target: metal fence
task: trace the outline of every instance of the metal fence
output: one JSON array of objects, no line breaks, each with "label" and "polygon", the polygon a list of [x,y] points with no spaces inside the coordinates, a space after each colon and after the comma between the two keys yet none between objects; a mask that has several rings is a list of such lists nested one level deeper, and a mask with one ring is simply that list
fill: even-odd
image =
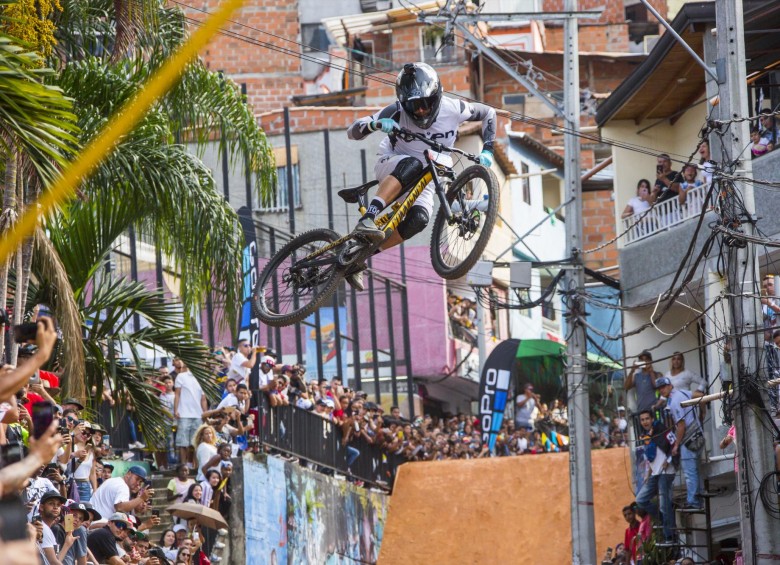
[{"label": "metal fence", "polygon": [[350,467],[347,466],[347,447],[343,442],[343,435],[340,427],[312,412],[292,406],[283,406],[272,408],[264,394],[255,390],[255,402],[258,407],[259,419],[258,425],[260,442],[266,446],[297,457],[324,470],[340,473],[382,488],[392,488],[397,467],[405,461],[401,456],[386,452],[361,437],[349,442],[349,446],[358,450],[360,454]]}]

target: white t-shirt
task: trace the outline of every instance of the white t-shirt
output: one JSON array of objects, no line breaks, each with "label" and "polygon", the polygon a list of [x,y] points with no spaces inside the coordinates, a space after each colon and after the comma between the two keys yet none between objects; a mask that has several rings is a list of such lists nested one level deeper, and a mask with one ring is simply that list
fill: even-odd
[{"label": "white t-shirt", "polygon": [[33,516],[38,513],[38,509],[40,500],[45,493],[52,490],[59,492],[59,491],[49,479],[41,477],[36,477],[31,479],[29,484],[24,491],[24,498],[25,502],[33,502],[34,504],[32,510],[27,514],[28,521],[31,521]]},{"label": "white t-shirt", "polygon": [[189,478],[182,482],[177,478],[173,477],[169,482],[167,486],[167,490],[175,493],[180,496],[171,503],[178,503],[183,501],[186,496],[189,489],[192,484],[194,484],[194,480]]},{"label": "white t-shirt", "polygon": [[643,213],[650,209],[651,205],[646,201],[637,196],[635,196],[629,200],[628,205],[631,206],[634,215]]},{"label": "white t-shirt", "polygon": [[43,533],[42,540],[40,544],[41,549],[54,548],[55,554],[58,553],[58,548],[57,544],[56,539],[50,527],[46,524],[42,522],[43,529]]},{"label": "white t-shirt", "polygon": [[232,358],[230,367],[227,376],[236,380],[237,384],[242,382],[249,377],[250,368],[241,365],[249,359],[239,352],[238,352]]},{"label": "white t-shirt", "polygon": [[161,392],[159,396],[160,402],[164,410],[169,411],[172,417],[174,410],[175,392],[166,393],[168,392]]},{"label": "white t-shirt", "polygon": [[[527,425],[533,427],[534,419],[533,413],[536,406],[536,400],[533,398],[529,398],[522,407],[516,407],[515,419],[516,423],[521,423],[525,426]],[[525,394],[519,394],[516,399],[516,405],[527,398]]]},{"label": "white t-shirt", "polygon": [[92,451],[88,451],[86,458],[77,466],[73,472],[73,478],[75,479],[88,480],[90,477],[91,470],[94,463],[94,454]]},{"label": "white t-shirt", "polygon": [[203,394],[201,386],[189,370],[178,374],[175,381],[174,389],[181,389],[178,410],[180,418],[201,418],[202,413],[201,398]]},{"label": "white t-shirt", "polygon": [[241,404],[235,395],[230,392],[226,397],[221,400],[217,407],[217,409],[228,407],[235,407],[241,409]]},{"label": "white t-shirt", "polygon": [[266,373],[260,368],[259,375],[259,388],[263,388],[269,384],[274,378],[273,371],[272,369]]},{"label": "white t-shirt", "polygon": [[93,494],[90,502],[97,511],[106,519],[116,512],[115,505],[121,503],[126,502],[130,500],[130,490],[123,477],[114,477],[103,482]]},{"label": "white t-shirt", "polygon": [[199,482],[205,480],[205,476],[202,470],[202,468],[211,458],[217,454],[217,447],[208,443],[203,442],[196,448],[196,455],[198,468],[196,480]]},{"label": "white t-shirt", "polygon": [[685,369],[677,375],[673,376],[670,371],[667,371],[664,376],[670,379],[674,389],[687,391],[691,392],[698,391],[704,392],[706,386],[702,378],[695,373],[687,369]]}]

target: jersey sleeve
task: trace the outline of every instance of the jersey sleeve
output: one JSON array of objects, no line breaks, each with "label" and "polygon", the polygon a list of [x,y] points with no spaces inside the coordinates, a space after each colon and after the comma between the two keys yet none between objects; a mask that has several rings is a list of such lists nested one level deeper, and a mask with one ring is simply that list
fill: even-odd
[{"label": "jersey sleeve", "polygon": [[493,144],[496,140],[496,111],[486,104],[481,104],[478,102],[466,102],[460,99],[460,123],[467,122],[482,122],[482,140],[484,144],[482,148],[493,152]]},{"label": "jersey sleeve", "polygon": [[470,103],[460,100],[460,123],[468,121],[482,121],[482,137],[484,143],[483,148],[492,152],[496,136],[496,112],[492,107],[479,103]]},{"label": "jersey sleeve", "polygon": [[393,118],[397,123],[399,110],[397,102],[387,106],[373,115],[361,118],[354,122],[347,130],[348,138],[352,140],[361,140],[368,136],[372,131],[368,129],[369,124],[382,118]]}]

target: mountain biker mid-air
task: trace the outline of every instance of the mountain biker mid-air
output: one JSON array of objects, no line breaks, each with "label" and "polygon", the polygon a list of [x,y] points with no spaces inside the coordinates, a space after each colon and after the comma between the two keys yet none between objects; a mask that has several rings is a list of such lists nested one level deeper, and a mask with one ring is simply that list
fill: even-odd
[{"label": "mountain biker mid-air", "polygon": [[[360,141],[376,130],[389,134],[380,144],[375,172],[379,185],[377,192],[352,233],[374,244],[381,242],[380,250],[388,249],[417,234],[425,228],[433,212],[434,192],[433,182],[428,184],[395,231],[384,242],[385,234],[375,223],[375,219],[383,209],[401,195],[402,190],[421,177],[425,163],[424,152],[429,147],[417,139],[406,141],[395,134],[401,128],[420,134],[446,147],[452,147],[456,139],[458,126],[465,121],[482,121],[483,149],[479,157],[481,166],[490,167],[493,161],[493,144],[495,139],[496,115],[494,108],[478,103],[469,103],[445,96],[437,72],[425,63],[407,63],[396,78],[396,101],[373,115],[359,119],[348,128],[348,138]],[[346,280],[354,289],[363,290],[363,271],[367,267],[364,263],[351,268],[347,273]]]}]

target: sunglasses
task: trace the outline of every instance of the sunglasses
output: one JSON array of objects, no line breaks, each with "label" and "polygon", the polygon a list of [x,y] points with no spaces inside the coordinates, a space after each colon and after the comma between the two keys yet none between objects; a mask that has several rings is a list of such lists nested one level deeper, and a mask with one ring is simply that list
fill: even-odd
[{"label": "sunglasses", "polygon": [[125,530],[129,528],[128,527],[125,523],[121,522],[114,522],[115,527],[116,527],[121,530]]}]

